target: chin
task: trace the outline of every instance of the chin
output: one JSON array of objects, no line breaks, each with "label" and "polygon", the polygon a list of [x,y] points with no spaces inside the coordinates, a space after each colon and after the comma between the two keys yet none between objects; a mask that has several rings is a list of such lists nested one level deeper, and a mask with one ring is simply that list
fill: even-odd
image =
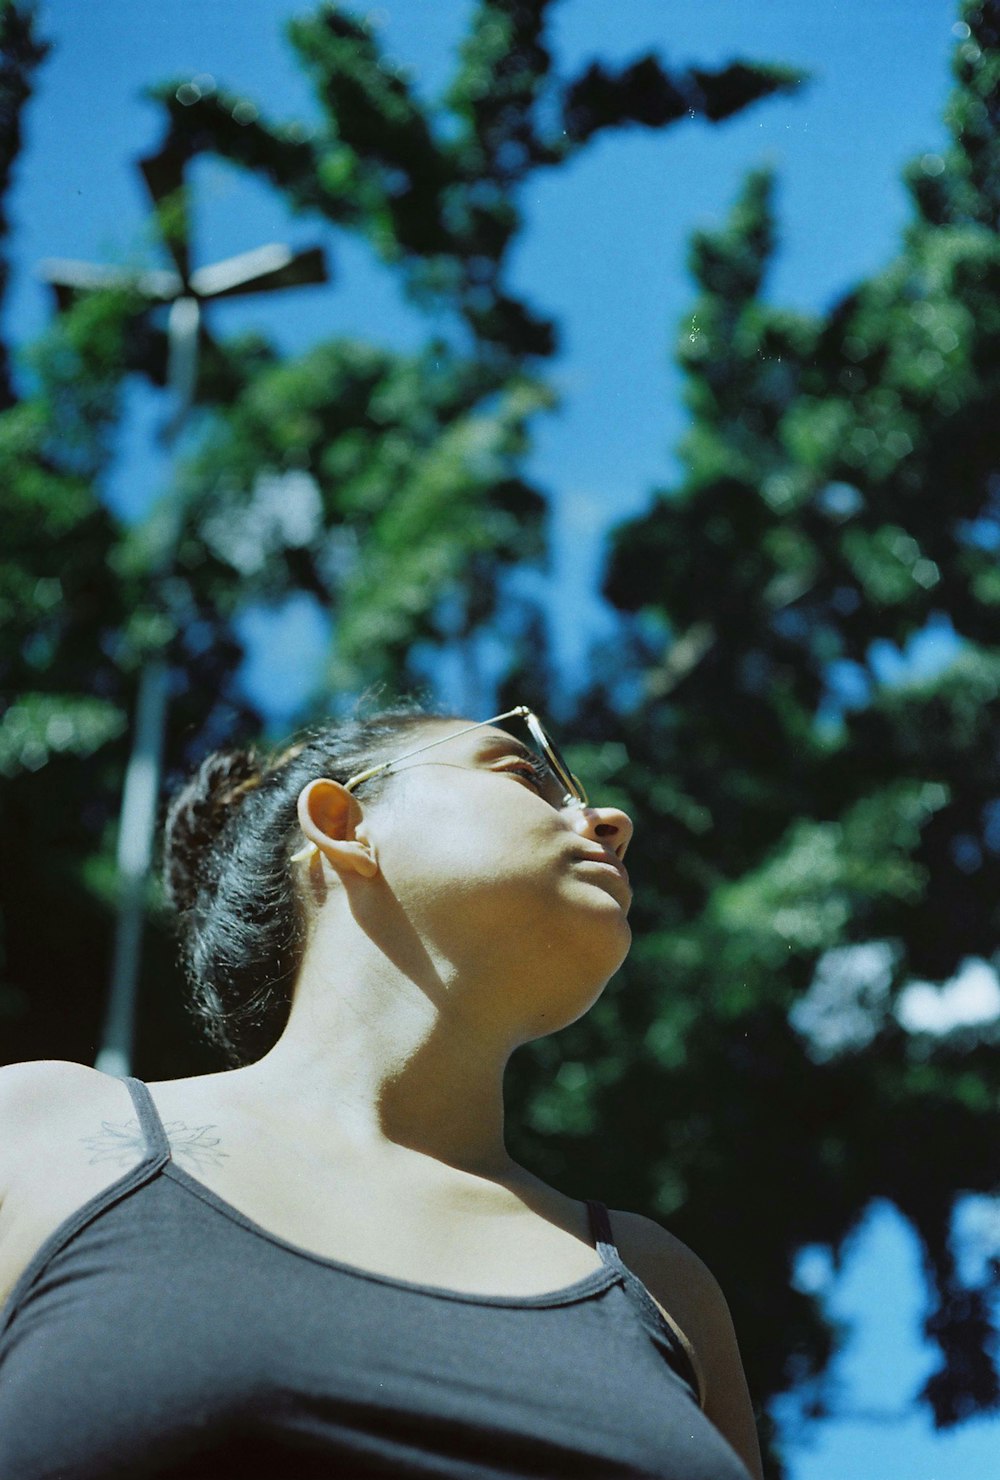
[{"label": "chin", "polygon": [[632,942],[632,930],[625,911],[613,899],[614,912],[602,910],[600,922],[592,920],[587,927],[581,928],[581,939],[586,942],[584,950],[585,958],[594,962],[607,960],[609,964],[605,981],[618,970],[627,956]]},{"label": "chin", "polygon": [[609,932],[588,951],[584,950],[582,963],[585,967],[571,984],[567,983],[558,997],[552,996],[542,1004],[542,1013],[531,1026],[523,1041],[530,1041],[558,1032],[584,1017],[602,996],[609,982],[625,961],[631,941],[631,930],[623,915],[616,939],[612,940]]},{"label": "chin", "polygon": [[579,914],[573,924],[568,949],[584,964],[591,979],[599,975],[604,984],[619,969],[628,954],[632,940],[632,931],[625,909],[615,897],[608,893],[598,897],[599,902],[596,907],[593,897],[588,903],[588,910]]}]

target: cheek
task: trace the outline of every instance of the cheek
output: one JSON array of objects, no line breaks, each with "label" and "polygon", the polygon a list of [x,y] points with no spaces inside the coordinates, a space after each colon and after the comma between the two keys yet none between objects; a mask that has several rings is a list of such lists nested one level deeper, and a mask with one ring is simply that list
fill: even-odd
[{"label": "cheek", "polygon": [[470,786],[445,773],[433,786],[409,784],[379,828],[376,844],[380,866],[396,897],[470,899],[494,892],[494,908],[499,906],[504,895],[522,892],[521,907],[537,896],[559,887],[565,843],[551,808],[512,779],[490,777]]}]

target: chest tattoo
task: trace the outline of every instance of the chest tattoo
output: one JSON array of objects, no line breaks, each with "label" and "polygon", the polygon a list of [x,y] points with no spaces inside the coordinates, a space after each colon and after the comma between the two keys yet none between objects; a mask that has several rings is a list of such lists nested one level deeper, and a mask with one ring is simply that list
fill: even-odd
[{"label": "chest tattoo", "polygon": [[[103,1121],[100,1132],[80,1139],[90,1152],[90,1165],[109,1160],[121,1166],[129,1165],[146,1150],[146,1143],[138,1119],[133,1119],[120,1123]],[[214,1134],[215,1125],[189,1126],[181,1121],[164,1122],[164,1128],[173,1156],[198,1167],[219,1165],[229,1154],[219,1148],[220,1137]]]}]

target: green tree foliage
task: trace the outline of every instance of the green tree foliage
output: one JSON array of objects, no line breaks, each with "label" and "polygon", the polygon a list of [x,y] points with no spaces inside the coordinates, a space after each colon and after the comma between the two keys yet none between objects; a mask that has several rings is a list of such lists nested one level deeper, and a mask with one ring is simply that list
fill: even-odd
[{"label": "green tree foliage", "polygon": [[[681,340],[693,411],[685,483],[619,539],[608,590],[633,621],[633,680],[596,692],[576,727],[589,741],[587,779],[638,816],[637,948],[619,987],[584,1026],[524,1056],[516,1071],[529,1107],[525,1144],[534,1164],[570,1188],[657,1212],[708,1259],[730,1291],[759,1397],[811,1380],[817,1409],[833,1337],[816,1303],[789,1286],[790,1262],[803,1243],[839,1245],[872,1195],[891,1195],[924,1236],[939,1300],[933,1328],[947,1360],[929,1395],[945,1421],[992,1400],[984,1293],[958,1284],[947,1219],[956,1191],[992,1185],[995,1151],[984,1044],[913,1039],[892,1016],[893,995],[915,971],[940,979],[968,952],[993,950],[984,824],[981,879],[963,872],[950,850],[988,806],[994,660],[986,627],[994,578],[985,528],[990,472],[990,331],[996,299],[984,199],[993,181],[988,13],[968,12],[980,56],[963,53],[953,159],[921,164],[913,182],[920,213],[900,260],[821,323],[769,307],[760,294],[773,240],[769,178],[753,176],[726,232],[699,236],[692,251],[699,296]],[[736,62],[715,72],[669,68],[654,56],[561,77],[545,43],[550,0],[481,0],[443,101],[425,102],[367,25],[334,5],[292,22],[288,34],[316,95],[315,120],[270,121],[258,101],[179,78],[157,89],[165,131],[153,168],[179,184],[161,211],[160,229],[183,250],[189,212],[183,171],[209,153],[264,179],[294,210],[361,236],[427,315],[427,341],[412,354],[339,339],[287,360],[260,339],[204,344],[197,418],[174,492],[184,508],[181,542],[169,580],[149,594],[162,508],[137,532],[120,528],[100,503],[127,371],[163,378],[163,331],[128,290],[83,299],[59,320],[0,420],[0,452],[15,538],[0,567],[6,610],[0,767],[6,767],[4,908],[10,1056],[92,1057],[110,951],[111,849],[137,671],[152,651],[168,648],[176,678],[168,751],[171,766],[260,722],[234,695],[234,618],[246,604],[309,591],[332,617],[330,684],[349,692],[378,677],[403,687],[427,671],[421,652],[503,622],[528,693],[538,683],[537,627],[504,596],[507,571],[545,555],[544,501],[522,471],[532,418],[553,401],[543,375],[557,327],[507,281],[525,186],[537,170],[558,168],[607,128],[721,120],[799,82],[789,69]],[[903,640],[944,609],[969,641],[960,664],[936,682],[883,692],[837,727],[816,725],[835,660],[867,666],[873,639]],[[167,944],[154,938],[145,985],[141,1071],[153,1077],[191,1071]],[[825,980],[840,1012],[858,966],[835,952],[875,946],[885,988],[865,978],[864,1027],[833,1051],[822,1032]],[[14,98],[42,53],[24,40],[10,47]],[[947,908],[946,947],[929,919]],[[4,138],[15,154],[17,110]]]},{"label": "green tree foliage", "polygon": [[313,85],[320,112],[318,125],[268,123],[254,102],[225,89],[205,94],[197,86],[178,79],[154,90],[169,114],[162,155],[177,162],[209,150],[262,176],[287,194],[294,205],[361,232],[386,261],[400,264],[417,293],[459,315],[476,342],[480,358],[497,355],[502,369],[552,350],[554,326],[512,295],[503,280],[507,251],[521,224],[517,190],[535,169],[562,164],[602,129],[636,123],[658,128],[690,115],[718,122],[761,98],[798,86],[802,76],[788,68],[737,63],[716,71],[669,71],[651,55],[619,74],[594,64],[578,79],[555,76],[544,30],[554,0],[482,0],[474,9],[456,74],[440,106],[423,104],[402,69],[384,52],[371,25],[335,4],[322,4],[313,15],[289,23],[288,34]]},{"label": "green tree foliage", "polygon": [[[47,46],[37,35],[33,5],[18,4],[11,0],[3,0],[0,10],[0,201],[4,200],[10,185],[12,169],[21,144],[21,119],[24,106],[30,94],[34,72],[47,53]],[[6,347],[0,348],[0,410],[10,405],[13,397]],[[5,295],[9,270],[6,257],[0,257],[0,300]],[[5,210],[0,205],[0,242],[5,243],[9,235],[9,222]]]},{"label": "green tree foliage", "polygon": [[[155,90],[164,107],[164,143],[146,169],[164,190],[157,226],[183,263],[192,208],[184,172],[196,157],[212,153],[268,182],[294,209],[361,235],[428,316],[427,344],[408,356],[358,342],[326,342],[289,361],[256,336],[222,344],[204,336],[196,415],[171,501],[182,509],[181,539],[167,578],[152,582],[169,516],[163,500],[138,530],[120,528],[101,501],[128,372],[165,382],[165,326],[129,286],[76,300],[58,320],[0,420],[9,538],[0,572],[0,596],[7,614],[0,727],[7,840],[3,894],[8,1057],[92,1057],[101,1013],[114,897],[111,851],[138,672],[151,653],[168,651],[174,678],[167,764],[186,765],[197,751],[260,728],[260,718],[235,696],[233,679],[241,654],[232,621],[248,601],[278,602],[295,590],[312,593],[333,617],[331,684],[353,690],[378,677],[402,686],[422,676],[420,645],[465,638],[496,617],[505,571],[544,554],[544,502],[520,471],[531,417],[552,401],[537,364],[554,347],[554,326],[506,288],[506,256],[520,226],[518,192],[533,169],[556,167],[602,128],[638,122],[657,128],[694,113],[714,122],[797,82],[791,71],[740,64],[713,72],[672,73],[646,57],[632,84],[596,65],[580,80],[556,77],[544,39],[548,4],[487,0],[476,7],[453,81],[442,103],[421,101],[369,26],[333,5],[291,22],[288,35],[314,87],[318,120],[268,123],[252,99],[180,79]],[[3,6],[3,179],[17,152],[20,111],[43,50],[29,3]],[[150,1073],[176,1073],[185,1052],[167,941],[149,949],[142,1026]],[[508,646],[527,655],[538,634],[537,617],[504,599]]]},{"label": "green tree foliage", "polygon": [[[349,342],[322,345],[292,364],[279,364],[234,386],[227,412],[217,414],[185,476],[191,535],[181,573],[195,584],[205,546],[239,574],[237,598],[278,599],[283,590],[306,589],[332,614],[336,628],[329,677],[334,689],[355,689],[377,678],[407,685],[422,678],[427,649],[479,631],[497,617],[505,572],[544,555],[544,502],[519,472],[532,415],[552,401],[536,365],[555,348],[554,324],[512,293],[504,280],[508,250],[521,225],[518,194],[533,170],[558,166],[602,129],[637,122],[658,127],[698,114],[714,122],[799,80],[789,69],[740,63],[712,72],[669,72],[651,56],[619,76],[594,65],[579,79],[558,78],[544,40],[550,0],[486,0],[475,8],[453,79],[440,105],[423,102],[368,23],[331,4],[290,23],[287,32],[316,93],[318,122],[269,122],[253,99],[177,79],[154,90],[168,122],[155,167],[177,177],[196,156],[211,152],[269,182],[296,209],[362,235],[431,318],[434,330],[424,351],[412,357]],[[310,481],[316,528],[253,571],[237,555],[248,545],[241,528],[260,529],[258,483],[289,474]],[[531,650],[532,616],[504,600],[505,637],[515,652]],[[228,538],[217,540],[220,502],[225,509]]]},{"label": "green tree foliage", "polygon": [[[152,329],[140,316],[141,299],[127,283],[119,289],[87,295],[58,316],[43,339],[22,356],[16,385],[1,372],[0,455],[4,539],[0,556],[0,824],[4,838],[0,879],[0,1025],[5,1059],[59,1056],[93,1060],[107,981],[115,890],[113,847],[138,674],[145,660],[174,637],[170,608],[151,598],[146,577],[156,529],[129,531],[115,520],[100,497],[120,428],[125,372],[147,362]],[[179,729],[196,726],[223,734],[260,719],[228,696],[241,653],[227,622],[201,592],[187,602],[174,718]],[[20,139],[22,110],[48,46],[38,39],[34,4],[4,4],[0,10],[0,154],[3,184],[8,186]]]},{"label": "green tree foliage", "polygon": [[178,637],[170,620],[174,609],[151,598],[146,577],[155,528],[131,532],[119,526],[100,498],[120,420],[124,372],[138,299],[127,289],[87,296],[58,319],[24,364],[25,393],[0,414],[0,477],[3,489],[4,545],[0,565],[0,804],[5,842],[2,873],[3,952],[0,1006],[10,1058],[62,1055],[88,1060],[94,1052],[108,970],[109,930],[115,895],[112,855],[129,727],[141,665],[168,641],[179,651],[175,724],[226,730],[258,719],[229,697],[232,675],[241,655],[226,618],[202,593],[184,593],[184,630]]},{"label": "green tree foliage", "polygon": [[[0,775],[3,779],[3,909],[0,918],[0,1024],[8,1041],[30,1020],[39,984],[60,950],[32,952],[18,925],[27,919],[38,932],[46,912],[60,913],[65,927],[78,931],[78,945],[98,941],[105,922],[82,878],[99,845],[104,817],[79,800],[94,791],[104,748],[125,730],[121,675],[103,640],[122,618],[127,594],[107,563],[115,541],[111,522],[96,498],[93,482],[105,460],[117,414],[123,320],[130,308],[122,295],[91,301],[57,325],[35,352],[31,369],[32,394],[20,400],[12,387],[4,352],[0,377],[0,485],[3,489],[3,549],[0,555]],[[3,184],[8,185],[20,140],[22,111],[46,48],[37,35],[33,5],[5,4],[0,12],[0,150]],[[63,950],[60,966],[71,972],[69,953]]]},{"label": "green tree foliage", "polygon": [[[724,228],[695,237],[690,258],[698,293],[679,340],[692,423],[682,448],[685,479],[617,533],[605,587],[629,626],[576,724],[591,741],[577,756],[636,817],[637,946],[600,1015],[534,1100],[536,1154],[567,1157],[579,1179],[605,1147],[607,1180],[627,1203],[653,1205],[708,1258],[730,1293],[756,1393],[766,1396],[797,1383],[807,1415],[836,1409],[821,1375],[836,1339],[819,1305],[792,1281],[796,1250],[819,1243],[837,1254],[872,1198],[889,1198],[913,1224],[924,1246],[930,1305],[926,1328],[941,1356],[921,1395],[942,1427],[999,1404],[990,1272],[971,1285],[960,1276],[952,1230],[954,1206],[964,1193],[998,1191],[997,1024],[933,1033],[905,1025],[908,983],[948,981],[969,957],[997,961],[1000,848],[996,827],[1000,658],[996,553],[1000,546],[1000,249],[998,241],[1000,6],[963,4],[946,151],[924,154],[907,172],[915,210],[898,258],[820,317],[791,314],[762,293],[776,234],[769,174],[752,173]],[[955,627],[955,654],[942,670],[886,681],[886,658],[943,617]]]}]

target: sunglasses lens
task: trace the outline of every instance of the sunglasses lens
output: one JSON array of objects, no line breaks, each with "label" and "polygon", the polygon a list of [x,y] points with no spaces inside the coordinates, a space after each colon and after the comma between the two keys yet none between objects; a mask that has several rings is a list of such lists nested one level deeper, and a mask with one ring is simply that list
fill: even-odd
[{"label": "sunglasses lens", "polygon": [[525,721],[525,728],[529,731],[535,748],[543,754],[552,772],[559,791],[558,806],[562,806],[564,798],[568,793],[586,805],[586,794],[578,781],[571,771],[564,757],[536,717],[533,715]]}]

